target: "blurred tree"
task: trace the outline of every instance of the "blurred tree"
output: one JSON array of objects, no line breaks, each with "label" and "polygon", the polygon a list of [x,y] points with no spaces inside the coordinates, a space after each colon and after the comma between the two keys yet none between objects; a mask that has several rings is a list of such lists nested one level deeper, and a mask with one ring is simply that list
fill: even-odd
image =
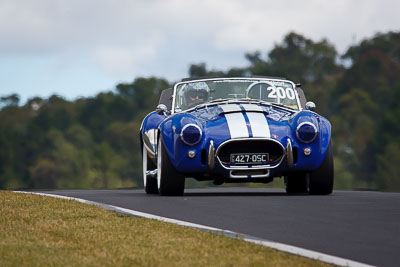
[{"label": "blurred tree", "polygon": [[47,101],[45,99],[38,97],[34,97],[29,99],[28,99],[25,105],[24,104],[25,109],[32,110],[32,111],[37,112]]},{"label": "blurred tree", "polygon": [[336,156],[334,159],[335,176],[334,187],[335,190],[350,190],[357,186],[355,183],[355,179],[352,173],[352,172],[349,171],[349,167],[346,163],[346,157],[340,156]]},{"label": "blurred tree", "polygon": [[189,76],[190,78],[209,77],[215,78],[216,77],[235,77],[248,76],[247,68],[232,68],[229,70],[225,72],[220,70],[207,70],[206,64],[204,63],[200,63],[198,64],[194,64],[190,65],[189,70]]},{"label": "blurred tree", "polygon": [[26,160],[28,155],[26,152],[27,141],[25,138],[27,131],[26,125],[30,120],[30,116],[20,107],[11,105],[3,108],[0,112],[0,187],[12,188],[12,189],[24,187],[29,183],[28,171],[26,165]]},{"label": "blurred tree", "polygon": [[0,108],[8,107],[13,106],[18,106],[20,99],[19,95],[17,94],[10,94],[12,95],[4,96],[0,97]]},{"label": "blurred tree", "polygon": [[164,79],[153,77],[148,78],[139,78],[135,79],[133,83],[128,84],[122,83],[116,86],[117,95],[121,96],[125,100],[127,100],[131,108],[129,119],[140,120],[157,106],[161,90],[169,88],[170,84]]},{"label": "blurred tree", "polygon": [[86,150],[82,146],[79,149],[65,139],[63,132],[55,129],[51,129],[46,136],[49,145],[44,150],[41,157],[39,157],[36,161],[33,168],[31,168],[31,176],[35,187],[39,186],[42,188],[46,188],[46,182],[48,182],[48,188],[62,188],[87,187],[88,185],[85,181],[89,168],[89,156]]},{"label": "blurred tree", "polygon": [[384,153],[377,155],[377,170],[375,179],[378,183],[379,189],[389,191],[395,191],[399,192],[400,190],[400,156],[400,141],[394,141],[387,144],[384,149]]},{"label": "blurred tree", "polygon": [[290,32],[284,38],[283,42],[274,46],[265,59],[262,58],[262,54],[258,51],[251,53],[247,53],[246,56],[251,65],[246,70],[253,75],[270,76],[285,77],[291,80],[305,84],[303,88],[306,94],[307,99],[315,102],[317,106],[317,110],[323,115],[329,117],[332,113],[332,93],[336,87],[336,81],[343,71],[343,67],[337,63],[338,55],[334,46],[324,39],[318,42],[314,41],[294,32]]},{"label": "blurred tree", "polygon": [[331,123],[334,125],[333,132],[337,154],[348,168],[358,180],[370,182],[370,173],[374,172],[375,165],[374,160],[371,156],[373,152],[373,148],[370,144],[375,137],[376,133],[374,126],[375,120],[374,115],[377,111],[378,107],[366,92],[358,88],[354,88],[349,92],[341,96],[338,101],[341,112],[337,115],[332,116]]},{"label": "blurred tree", "polygon": [[60,175],[60,170],[56,163],[48,159],[44,158],[40,158],[30,169],[31,177],[32,188],[41,189],[52,189],[57,188],[57,180]]},{"label": "blurred tree", "polygon": [[90,149],[93,145],[93,142],[91,134],[83,125],[78,124],[74,124],[66,131],[65,136],[66,140],[78,148]]},{"label": "blurred tree", "polygon": [[132,177],[138,177],[141,183],[141,159],[142,161],[140,150],[141,152],[140,143],[140,138],[139,134],[140,128],[140,122],[129,122],[125,123],[119,122],[114,122],[106,129],[105,134],[105,141],[110,144],[114,151],[118,151],[118,154],[124,158],[127,163],[125,168],[120,170],[121,177],[124,181],[128,181]]},{"label": "blurred tree", "polygon": [[122,157],[116,154],[116,153],[108,143],[104,142],[103,143],[96,145],[94,149],[95,154],[94,163],[94,167],[97,177],[94,183],[94,187],[111,188],[117,188],[122,187],[123,183],[121,177],[121,171],[126,167],[127,161]]},{"label": "blurred tree", "polygon": [[342,57],[352,62],[340,78],[331,98],[339,101],[332,101],[332,111],[335,115],[334,124],[337,125],[334,135],[340,147],[344,147],[349,151],[353,151],[354,155],[346,161],[358,184],[372,188],[381,183],[375,173],[383,173],[381,165],[383,164],[382,156],[386,153],[388,143],[398,140],[397,116],[400,115],[400,108],[398,102],[400,95],[400,33],[390,32],[386,34],[378,34],[372,38],[364,40],[358,45],[350,47]]},{"label": "blurred tree", "polygon": [[208,76],[209,75],[207,69],[206,70],[206,65],[205,63],[201,63],[199,64],[191,64],[189,68],[189,76],[193,78]]},{"label": "blurred tree", "polygon": [[390,31],[386,33],[380,33],[376,34],[373,38],[363,40],[360,44],[350,47],[347,51],[342,57],[350,59],[354,62],[360,59],[363,55],[372,51],[382,51],[387,54],[391,56],[397,63],[400,63],[400,32],[394,32]]},{"label": "blurred tree", "polygon": [[73,122],[75,116],[75,112],[73,103],[67,101],[63,98],[57,95],[53,95],[44,103],[40,103],[42,104],[40,113],[34,118],[34,124],[36,125],[45,131],[49,130],[51,128],[55,128],[60,130],[64,130],[68,129]]},{"label": "blurred tree", "polygon": [[324,39],[319,42],[315,42],[297,33],[291,32],[284,37],[283,43],[277,45],[269,52],[266,60],[261,59],[261,52],[257,52],[246,54],[246,58],[250,61],[251,65],[248,70],[254,75],[264,75],[286,77],[297,82],[309,82],[307,83],[321,82],[325,77],[339,73],[342,69],[336,62],[338,56],[334,46]]}]

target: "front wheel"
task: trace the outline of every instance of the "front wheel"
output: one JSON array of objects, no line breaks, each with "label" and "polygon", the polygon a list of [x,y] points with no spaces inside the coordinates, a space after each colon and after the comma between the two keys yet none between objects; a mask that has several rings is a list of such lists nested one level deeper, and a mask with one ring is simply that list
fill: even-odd
[{"label": "front wheel", "polygon": [[333,190],[334,178],[334,168],[332,148],[330,142],[325,158],[323,162],[319,168],[311,172],[309,176],[309,193],[313,195],[326,195],[331,194]]},{"label": "front wheel", "polygon": [[163,141],[161,135],[158,142],[157,165],[157,180],[158,188],[160,195],[167,196],[182,196],[184,192],[185,179],[184,175],[176,171],[176,170],[172,164],[165,149]]},{"label": "front wheel", "polygon": [[295,173],[284,177],[285,185],[286,192],[289,194],[298,194],[307,193],[308,191],[308,184],[307,177],[306,173]]},{"label": "front wheel", "polygon": [[156,169],[156,167],[147,154],[146,148],[145,148],[143,144],[142,150],[142,154],[143,172],[143,181],[145,192],[148,194],[158,194],[157,180],[156,177],[152,177],[147,174],[147,170],[148,171]]}]

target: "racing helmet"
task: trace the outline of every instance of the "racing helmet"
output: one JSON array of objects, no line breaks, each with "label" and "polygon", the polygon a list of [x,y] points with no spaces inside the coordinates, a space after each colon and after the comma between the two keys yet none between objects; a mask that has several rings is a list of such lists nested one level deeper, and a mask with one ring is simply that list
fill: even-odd
[{"label": "racing helmet", "polygon": [[185,103],[188,109],[189,108],[190,108],[208,101],[209,97],[209,90],[210,92],[208,85],[204,82],[197,82],[193,83],[189,83],[185,91],[184,98]]}]

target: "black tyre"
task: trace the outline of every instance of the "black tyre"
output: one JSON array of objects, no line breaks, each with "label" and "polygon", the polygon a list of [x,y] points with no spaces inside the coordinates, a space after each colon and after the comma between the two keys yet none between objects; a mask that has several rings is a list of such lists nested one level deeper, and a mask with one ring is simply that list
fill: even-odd
[{"label": "black tyre", "polygon": [[179,196],[183,195],[184,191],[185,179],[184,175],[176,171],[171,162],[168,156],[163,143],[162,137],[161,136],[158,143],[157,164],[157,178],[158,188],[160,195],[167,196]]},{"label": "black tyre", "polygon": [[306,173],[295,173],[284,177],[286,192],[289,194],[300,194],[307,193],[308,191],[308,182]]},{"label": "black tyre", "polygon": [[146,149],[143,145],[142,150],[142,156],[143,178],[144,188],[146,193],[149,194],[158,194],[157,178],[155,177],[151,177],[145,173],[149,170],[155,170],[156,166],[151,160],[148,156],[147,153]]},{"label": "black tyre", "polygon": [[326,195],[331,194],[333,190],[334,178],[334,171],[333,154],[331,146],[330,142],[327,153],[323,162],[319,168],[310,173],[309,178],[309,193],[313,195]]}]

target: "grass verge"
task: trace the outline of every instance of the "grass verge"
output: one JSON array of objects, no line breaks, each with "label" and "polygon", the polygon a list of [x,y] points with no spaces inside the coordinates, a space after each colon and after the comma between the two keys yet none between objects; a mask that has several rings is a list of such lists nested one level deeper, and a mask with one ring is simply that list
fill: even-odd
[{"label": "grass verge", "polygon": [[239,240],[158,221],[126,216],[97,207],[72,201],[34,195],[19,194],[6,191],[0,191],[0,266],[35,266],[52,265],[75,266],[89,265],[102,266],[241,266],[328,266],[328,264],[289,254]]}]

